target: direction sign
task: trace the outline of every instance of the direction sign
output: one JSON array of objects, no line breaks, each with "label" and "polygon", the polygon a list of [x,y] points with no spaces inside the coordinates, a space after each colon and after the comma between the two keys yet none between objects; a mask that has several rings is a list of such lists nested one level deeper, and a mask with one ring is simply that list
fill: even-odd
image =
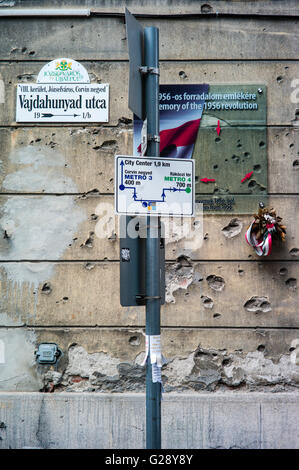
[{"label": "direction sign", "polygon": [[115,160],[115,210],[117,214],[137,215],[170,216],[194,216],[195,207],[194,188],[194,160],[190,159],[164,159],[153,157],[145,158],[138,158],[131,156],[116,155]]}]

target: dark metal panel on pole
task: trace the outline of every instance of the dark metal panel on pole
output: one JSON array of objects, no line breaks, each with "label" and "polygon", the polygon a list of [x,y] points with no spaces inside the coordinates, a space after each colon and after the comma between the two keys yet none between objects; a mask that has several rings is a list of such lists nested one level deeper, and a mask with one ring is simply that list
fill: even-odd
[{"label": "dark metal panel on pole", "polygon": [[129,54],[130,65],[129,72],[129,94],[128,103],[129,107],[140,119],[145,120],[145,115],[143,80],[139,68],[143,65],[144,57],[143,59],[144,48],[143,44],[144,36],[144,30],[142,26],[130,12],[126,7],[125,14],[127,35]]},{"label": "dark metal panel on pole", "polygon": [[[160,217],[153,217],[147,216],[146,258],[146,293],[147,297],[146,306],[146,335],[160,335],[160,227]],[[157,449],[161,448],[161,383],[152,381],[152,367],[149,354],[147,361],[146,382],[146,445],[147,449]],[[153,138],[149,139],[146,153],[148,156],[159,157],[159,142],[157,138],[159,134],[159,77],[158,73],[147,73],[145,76],[145,105],[147,120],[147,133]],[[144,29],[144,65],[157,71],[159,67],[159,30],[154,27],[149,27]]]}]

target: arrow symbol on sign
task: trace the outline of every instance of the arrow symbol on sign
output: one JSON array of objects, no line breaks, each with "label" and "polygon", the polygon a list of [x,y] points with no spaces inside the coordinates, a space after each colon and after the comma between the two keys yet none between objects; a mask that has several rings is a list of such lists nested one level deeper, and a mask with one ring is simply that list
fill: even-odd
[{"label": "arrow symbol on sign", "polygon": [[60,115],[56,115],[49,113],[42,113],[42,116],[40,117],[44,118],[51,117],[49,118],[57,116],[70,117],[68,116],[74,117],[81,116],[78,114],[72,114],[68,115],[64,114]]},{"label": "arrow symbol on sign", "polygon": [[187,190],[184,188],[172,188],[172,189],[174,192],[179,191],[184,192]]},{"label": "arrow symbol on sign", "polygon": [[121,168],[121,184],[123,184],[123,168],[124,164],[123,159],[120,164]]},{"label": "arrow symbol on sign", "polygon": [[253,171],[250,171],[252,172],[246,174],[245,176],[241,181],[241,183],[245,182],[246,180],[250,179],[253,174]]},{"label": "arrow symbol on sign", "polygon": [[216,128],[218,136],[220,135],[221,129],[220,125],[220,121],[218,119],[217,128]]},{"label": "arrow symbol on sign", "polygon": [[215,179],[203,178],[199,180],[204,183],[215,182],[216,180]]}]

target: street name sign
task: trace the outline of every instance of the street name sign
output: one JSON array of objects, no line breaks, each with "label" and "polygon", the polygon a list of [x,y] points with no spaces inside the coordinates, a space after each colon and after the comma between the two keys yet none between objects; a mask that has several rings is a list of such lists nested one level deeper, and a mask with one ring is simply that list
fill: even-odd
[{"label": "street name sign", "polygon": [[61,85],[45,84],[41,85],[37,84],[17,84],[17,93],[16,122],[108,122],[108,104],[109,84],[87,84],[89,85],[67,84]]},{"label": "street name sign", "polygon": [[137,157],[120,155],[116,155],[115,160],[115,212],[120,215],[140,215],[186,217],[193,217],[195,212],[194,181],[194,160],[190,159],[173,159],[169,158],[165,159],[154,157]]},{"label": "street name sign", "polygon": [[109,116],[109,84],[91,84],[87,70],[78,62],[68,58],[64,59],[59,58],[52,61],[45,65],[38,74],[37,83],[26,83],[17,85],[16,111],[16,122],[59,122],[63,123],[74,122],[80,123],[89,122],[108,122]]}]

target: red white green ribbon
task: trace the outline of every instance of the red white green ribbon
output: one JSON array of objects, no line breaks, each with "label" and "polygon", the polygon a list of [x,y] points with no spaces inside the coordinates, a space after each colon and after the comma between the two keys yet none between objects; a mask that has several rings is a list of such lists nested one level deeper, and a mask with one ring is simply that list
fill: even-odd
[{"label": "red white green ribbon", "polygon": [[254,223],[253,221],[245,234],[245,238],[248,244],[254,247],[255,251],[258,256],[267,256],[271,254],[272,248],[272,233],[276,230],[274,223],[269,221],[266,225],[266,230],[263,238],[258,240],[255,235],[252,231],[252,227]]}]

